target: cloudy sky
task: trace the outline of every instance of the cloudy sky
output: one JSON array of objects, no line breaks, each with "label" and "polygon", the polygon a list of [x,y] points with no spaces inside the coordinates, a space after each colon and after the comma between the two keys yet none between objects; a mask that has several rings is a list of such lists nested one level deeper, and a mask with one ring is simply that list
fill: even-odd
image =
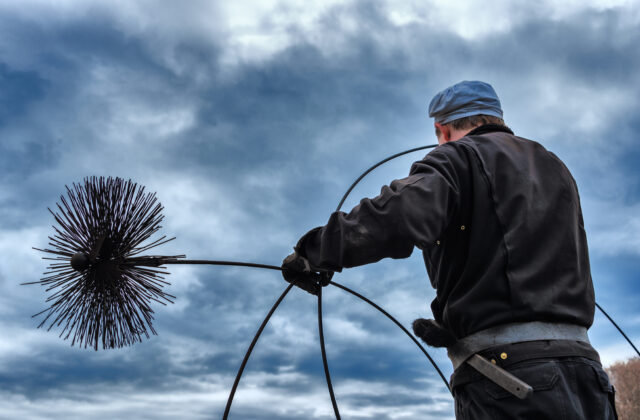
[{"label": "cloudy sky", "polygon": [[[639,167],[640,7],[636,1],[611,0],[514,2],[367,1],[160,1],[0,0],[0,402],[0,419],[220,418],[241,359],[263,317],[286,286],[276,271],[228,267],[171,267],[167,291],[178,298],[172,307],[155,306],[157,336],[129,348],[97,352],[73,347],[54,331],[39,329],[33,315],[46,307],[44,288],[18,284],[39,279],[47,266],[33,247],[46,247],[54,220],[49,213],[67,186],[91,174],[129,178],[155,192],[166,209],[163,233],[178,238],[158,252],[187,254],[188,258],[241,260],[278,265],[303,232],[325,223],[348,186],[364,169],[392,153],[436,142],[426,108],[434,93],[458,81],[479,79],[491,83],[501,97],[507,123],[518,135],[540,141],[564,160],[577,180],[581,194],[597,300],[636,342],[640,342],[640,171]],[[337,288],[325,288],[325,338],[338,403],[344,419],[452,419],[453,401],[432,367],[411,341],[386,318]],[[258,344],[241,381],[230,416],[239,419],[331,419],[333,415],[321,365],[314,297],[294,289],[277,311]],[[367,295],[408,326],[414,318],[431,315],[427,306],[434,296],[418,251],[406,260],[390,260],[344,271],[336,280]],[[344,204],[347,210],[394,179],[406,176],[410,163],[425,154],[420,152],[390,162],[369,175]],[[633,351],[599,312],[589,335],[606,365],[631,356]],[[444,350],[431,353],[447,376],[452,372]]]}]

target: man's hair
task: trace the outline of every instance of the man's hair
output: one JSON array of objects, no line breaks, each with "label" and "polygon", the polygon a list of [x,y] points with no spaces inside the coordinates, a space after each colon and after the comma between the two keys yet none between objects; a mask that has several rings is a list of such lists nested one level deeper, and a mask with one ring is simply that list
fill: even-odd
[{"label": "man's hair", "polygon": [[[482,114],[478,114],[454,120],[444,125],[449,125],[453,128],[457,130],[472,129],[479,126],[489,124],[495,124],[504,126],[505,124],[503,119],[498,117],[487,115]],[[436,126],[436,136],[440,136],[440,131]]]}]

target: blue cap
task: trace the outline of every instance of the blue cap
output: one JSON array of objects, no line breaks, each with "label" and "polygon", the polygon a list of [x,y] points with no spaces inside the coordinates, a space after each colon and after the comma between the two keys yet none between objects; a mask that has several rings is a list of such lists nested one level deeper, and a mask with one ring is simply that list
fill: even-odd
[{"label": "blue cap", "polygon": [[445,124],[457,119],[480,114],[503,118],[503,113],[499,99],[495,91],[491,85],[487,83],[479,81],[462,81],[436,94],[430,103],[429,108],[429,116],[434,118],[437,123]]}]

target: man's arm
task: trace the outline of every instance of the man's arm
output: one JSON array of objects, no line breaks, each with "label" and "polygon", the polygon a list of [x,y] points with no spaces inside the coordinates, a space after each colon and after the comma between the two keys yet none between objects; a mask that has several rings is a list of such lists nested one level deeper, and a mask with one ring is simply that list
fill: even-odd
[{"label": "man's arm", "polygon": [[414,163],[408,177],[394,181],[388,186],[384,186],[378,196],[372,199],[364,199],[347,214],[343,212],[334,212],[326,225],[311,230],[301,238],[296,247],[298,253],[309,260],[312,266],[333,271],[340,271],[344,268],[362,265],[374,262],[386,257],[397,258],[405,258],[411,255],[414,245],[423,248],[433,246],[449,222],[457,207],[459,195],[457,165],[453,163],[459,159],[454,148],[443,147],[433,151],[421,161]]}]

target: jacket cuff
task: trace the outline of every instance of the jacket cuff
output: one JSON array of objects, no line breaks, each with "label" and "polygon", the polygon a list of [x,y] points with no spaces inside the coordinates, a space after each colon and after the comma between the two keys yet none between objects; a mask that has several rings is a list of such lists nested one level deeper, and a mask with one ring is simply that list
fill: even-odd
[{"label": "jacket cuff", "polygon": [[309,231],[301,237],[295,246],[294,249],[299,255],[309,260],[309,256],[306,249],[306,243],[323,228],[320,226]]},{"label": "jacket cuff", "polygon": [[321,251],[322,235],[323,226],[319,226],[311,230],[301,237],[294,249],[298,254],[308,260],[314,270],[319,271],[327,271],[340,272],[342,271],[342,267],[325,262]]}]

